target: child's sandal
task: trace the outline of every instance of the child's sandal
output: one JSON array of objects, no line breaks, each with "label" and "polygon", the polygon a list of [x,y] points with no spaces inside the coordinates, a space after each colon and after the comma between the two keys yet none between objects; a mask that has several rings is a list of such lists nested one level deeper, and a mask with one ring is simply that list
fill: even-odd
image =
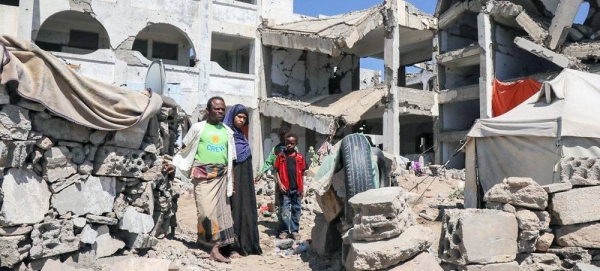
[{"label": "child's sandal", "polygon": [[293,233],[293,239],[297,241],[300,240],[301,240],[301,235],[298,233]]}]

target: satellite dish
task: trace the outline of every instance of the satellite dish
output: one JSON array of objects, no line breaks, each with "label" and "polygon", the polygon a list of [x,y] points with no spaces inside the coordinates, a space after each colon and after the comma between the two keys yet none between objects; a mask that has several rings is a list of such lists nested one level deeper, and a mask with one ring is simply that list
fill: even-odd
[{"label": "satellite dish", "polygon": [[145,90],[149,89],[153,92],[158,94],[163,95],[164,89],[166,85],[166,77],[164,67],[161,59],[155,60],[149,65],[146,76],[145,85]]}]

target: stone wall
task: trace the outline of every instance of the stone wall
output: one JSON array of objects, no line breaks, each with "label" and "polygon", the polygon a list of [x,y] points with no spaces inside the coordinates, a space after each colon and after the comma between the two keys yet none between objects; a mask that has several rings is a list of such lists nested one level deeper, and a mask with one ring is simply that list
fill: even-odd
[{"label": "stone wall", "polygon": [[447,212],[443,220],[444,233],[440,242],[440,257],[447,268],[458,270],[596,270],[600,265],[600,211],[597,206],[600,199],[600,188],[595,174],[589,173],[594,171],[596,159],[565,158],[562,162],[562,182],[541,186],[530,178],[507,178],[501,183],[494,186],[485,194],[486,208],[495,210],[482,210],[470,209]]},{"label": "stone wall", "polygon": [[161,171],[162,155],[173,155],[178,123],[183,119],[182,111],[174,103],[164,104],[159,114],[128,129],[114,132],[99,131],[78,125],[51,113],[41,105],[7,93],[4,86],[0,86],[0,187],[0,267],[16,267],[24,265],[38,271],[47,259],[71,260],[76,262],[104,257],[128,250],[149,248],[157,243],[157,238],[169,234],[175,209],[172,183],[164,177]]}]

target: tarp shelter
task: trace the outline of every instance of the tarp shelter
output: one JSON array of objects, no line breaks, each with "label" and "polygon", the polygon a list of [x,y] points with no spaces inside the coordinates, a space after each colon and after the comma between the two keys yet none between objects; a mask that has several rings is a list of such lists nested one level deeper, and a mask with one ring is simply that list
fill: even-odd
[{"label": "tarp shelter", "polygon": [[[600,157],[600,123],[597,119],[600,114],[600,75],[565,69],[554,79],[543,83],[540,91],[512,110],[496,118],[478,120],[468,134],[467,143],[463,150],[466,154],[465,208],[476,208],[480,197],[494,185],[500,183],[506,177],[531,177],[541,185],[557,182],[560,176],[560,157]],[[478,194],[478,183],[481,189]]]}]

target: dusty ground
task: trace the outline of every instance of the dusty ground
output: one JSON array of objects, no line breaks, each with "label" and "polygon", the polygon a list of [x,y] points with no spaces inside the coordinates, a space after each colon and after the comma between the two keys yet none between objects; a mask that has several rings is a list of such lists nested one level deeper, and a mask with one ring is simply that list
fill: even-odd
[{"label": "dusty ground", "polygon": [[[265,217],[259,214],[259,228],[261,239],[261,244],[264,254],[260,256],[250,256],[239,259],[234,259],[231,264],[216,263],[209,260],[205,248],[200,248],[195,244],[196,218],[196,212],[193,194],[188,192],[180,197],[177,217],[180,228],[177,232],[175,240],[162,239],[155,251],[150,251],[148,257],[154,257],[170,259],[183,270],[279,270],[283,269],[290,270],[342,270],[340,262],[341,252],[328,257],[320,256],[310,249],[299,255],[284,256],[278,253],[275,245],[277,230],[277,223],[275,217]],[[437,209],[454,208],[463,201],[447,198],[460,183],[460,180],[445,180],[438,177],[423,177],[409,176],[400,178],[399,184],[409,192],[411,200],[410,204],[417,217],[417,222],[431,228],[434,232],[436,239],[431,249],[436,250],[438,245],[442,222],[425,220],[417,215],[422,212],[442,218]],[[310,239],[310,232],[313,226],[314,215],[311,211],[303,210],[300,232],[304,240]],[[273,198],[262,195],[257,197],[257,202],[270,202]]]}]

